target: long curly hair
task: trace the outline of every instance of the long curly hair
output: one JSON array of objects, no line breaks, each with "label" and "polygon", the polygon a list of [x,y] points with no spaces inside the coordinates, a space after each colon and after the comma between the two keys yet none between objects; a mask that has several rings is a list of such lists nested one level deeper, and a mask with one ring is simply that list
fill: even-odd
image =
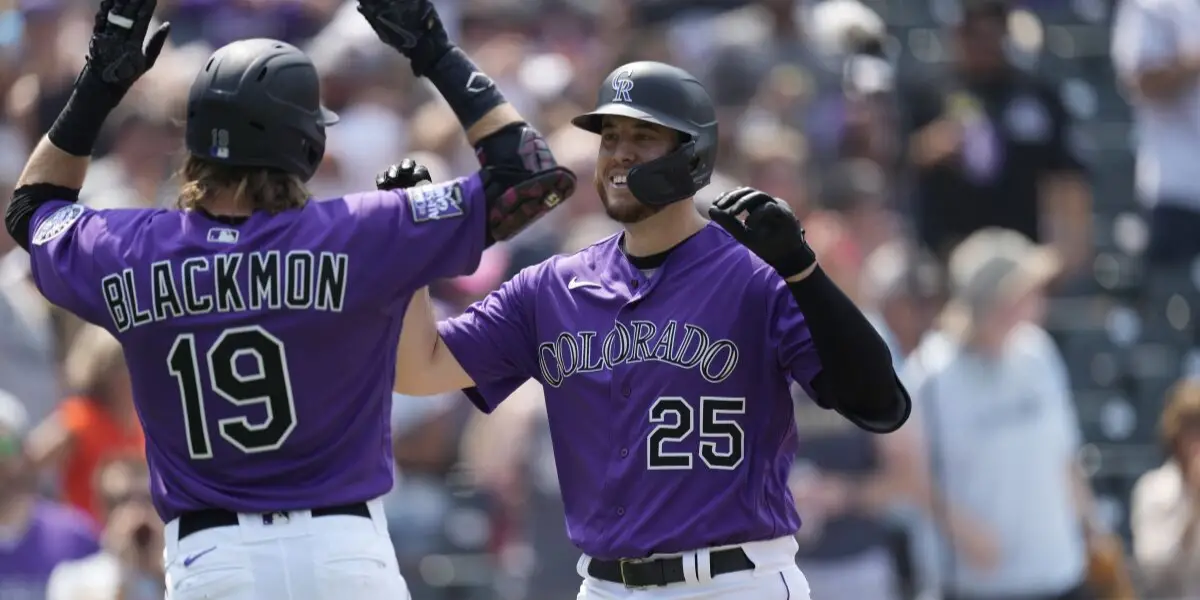
[{"label": "long curly hair", "polygon": [[248,199],[251,206],[258,210],[263,210],[273,214],[304,206],[311,194],[299,177],[276,170],[256,167],[242,167],[219,164],[189,155],[177,175],[182,182],[177,204],[180,209],[195,209],[201,207],[216,194],[225,191],[231,191],[237,199]]}]

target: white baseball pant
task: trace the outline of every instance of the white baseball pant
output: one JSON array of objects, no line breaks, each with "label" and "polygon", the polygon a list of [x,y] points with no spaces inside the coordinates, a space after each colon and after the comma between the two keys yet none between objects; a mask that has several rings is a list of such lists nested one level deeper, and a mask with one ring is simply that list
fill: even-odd
[{"label": "white baseball pant", "polygon": [[286,518],[274,517],[268,525],[260,514],[238,514],[240,524],[206,529],[178,540],[178,518],[166,524],[164,557],[167,591],[166,600],[410,600],[408,586],[399,571],[387,528],[381,500],[367,502],[371,518],[346,515],[313,516],[306,510],[288,512]]},{"label": "white baseball pant", "polygon": [[[686,582],[656,588],[630,589],[621,584],[599,580],[587,576],[587,567],[591,559],[585,555],[579,561],[577,570],[584,580],[576,600],[811,600],[808,582],[796,564],[795,557],[798,547],[794,537],[788,536],[771,540],[711,548],[676,554],[658,555],[654,557],[680,556],[684,558],[684,565],[696,565],[695,569],[685,569]],[[728,573],[713,577],[707,568],[709,551],[740,546],[756,567],[752,570]]]}]

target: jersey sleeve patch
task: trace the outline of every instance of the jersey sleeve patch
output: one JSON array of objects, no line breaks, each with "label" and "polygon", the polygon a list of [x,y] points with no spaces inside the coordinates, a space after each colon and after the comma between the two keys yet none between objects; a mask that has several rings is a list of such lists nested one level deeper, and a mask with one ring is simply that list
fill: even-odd
[{"label": "jersey sleeve patch", "polygon": [[73,204],[60,208],[40,223],[32,239],[33,245],[43,245],[60,236],[79,220],[85,211],[84,207],[78,204]]},{"label": "jersey sleeve patch", "polygon": [[413,221],[419,223],[461,217],[465,214],[464,207],[464,193],[460,181],[454,181],[440,184],[421,186],[405,190],[412,213]]}]

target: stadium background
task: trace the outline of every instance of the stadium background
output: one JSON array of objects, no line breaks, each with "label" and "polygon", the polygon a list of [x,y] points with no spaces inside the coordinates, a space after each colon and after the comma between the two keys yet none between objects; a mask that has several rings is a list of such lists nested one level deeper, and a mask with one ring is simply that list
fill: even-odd
[{"label": "stadium background", "polygon": [[[453,34],[514,103],[549,138],[558,158],[587,180],[592,171],[596,140],[567,122],[592,102],[598,84],[612,67],[627,60],[655,59],[683,66],[700,76],[721,106],[722,148],[717,177],[700,202],[738,184],[752,185],[787,199],[801,215],[827,269],[848,286],[858,278],[863,255],[875,246],[910,235],[911,176],[895,150],[904,144],[903,101],[864,111],[852,105],[846,92],[844,32],[865,21],[848,3],[771,0],[442,0],[437,3]],[[1014,60],[1055,83],[1073,121],[1071,144],[1088,165],[1094,194],[1094,255],[1078,275],[1057,290],[1046,326],[1058,340],[1070,373],[1096,491],[1108,521],[1129,539],[1128,499],[1135,478],[1162,462],[1155,429],[1166,389],[1200,358],[1190,354],[1196,288],[1187,269],[1145,278],[1137,256],[1146,238],[1134,198],[1129,108],[1116,87],[1109,54],[1112,3],[1107,0],[1030,0],[1009,19]],[[161,15],[173,22],[172,41],[159,63],[112,118],[82,197],[95,207],[170,205],[178,188],[170,177],[181,153],[179,118],[189,82],[213,48],[234,39],[260,36],[284,39],[308,50],[324,77],[326,100],[343,118],[330,132],[327,158],[311,186],[316,196],[329,196],[370,187],[377,170],[406,156],[420,160],[438,180],[471,172],[476,164],[451,112],[391,51],[380,44],[350,4],[335,0],[160,0]],[[539,598],[559,580],[574,581],[575,553],[565,539],[536,391],[523,390],[531,399],[492,419],[480,420],[460,398],[399,399],[395,415],[398,485],[388,503],[398,552],[417,598]],[[30,149],[56,116],[83,61],[93,5],[81,0],[10,0],[0,5],[0,186],[6,198]],[[31,427],[57,419],[82,439],[107,413],[79,408],[79,380],[104,380],[120,363],[72,365],[72,356],[102,355],[103,342],[77,338],[79,325],[30,294],[24,253],[0,238],[0,385],[26,408]],[[492,249],[476,275],[438,285],[437,294],[451,313],[485,294],[518,269],[557,252],[570,251],[613,231],[588,184],[565,206],[513,243]],[[950,58],[945,29],[959,14],[955,0],[874,0],[866,4],[886,25],[886,49],[893,74],[855,76],[852,84],[887,91],[934,69]],[[84,504],[95,464],[129,436],[117,430],[43,461],[38,487],[46,501]],[[22,598],[20,577],[0,564],[0,598]]]}]

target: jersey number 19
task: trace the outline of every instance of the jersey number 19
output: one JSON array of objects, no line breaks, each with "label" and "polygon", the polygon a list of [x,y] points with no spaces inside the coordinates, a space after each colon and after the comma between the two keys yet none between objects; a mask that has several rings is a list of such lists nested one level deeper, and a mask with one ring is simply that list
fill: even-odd
[{"label": "jersey number 19", "polygon": [[[240,451],[248,454],[278,450],[296,427],[296,413],[284,343],[258,325],[226,329],[208,349],[205,356],[210,388],[217,396],[238,407],[265,403],[266,419],[254,425],[245,416],[221,419],[217,425],[221,437]],[[213,455],[204,399],[206,395],[201,372],[200,359],[194,334],[181,334],[176,339],[167,357],[168,366],[179,385],[189,452],[192,459],[209,459]],[[257,372],[246,374],[240,372],[237,363],[240,358],[249,356],[257,365]]]}]

